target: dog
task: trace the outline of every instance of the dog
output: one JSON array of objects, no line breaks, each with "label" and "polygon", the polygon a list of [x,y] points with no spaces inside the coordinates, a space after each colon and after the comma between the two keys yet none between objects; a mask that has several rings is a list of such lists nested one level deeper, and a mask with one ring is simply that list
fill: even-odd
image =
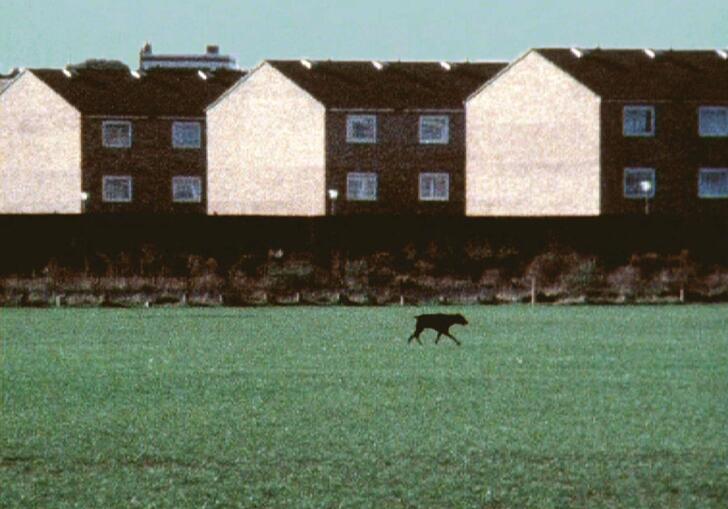
[{"label": "dog", "polygon": [[459,346],[461,346],[461,342],[449,333],[449,328],[456,324],[466,325],[469,323],[462,314],[423,314],[415,316],[416,320],[416,327],[414,332],[408,339],[408,345],[414,338],[421,346],[420,335],[424,329],[434,329],[438,334],[435,343],[437,344],[443,334],[452,339]]}]

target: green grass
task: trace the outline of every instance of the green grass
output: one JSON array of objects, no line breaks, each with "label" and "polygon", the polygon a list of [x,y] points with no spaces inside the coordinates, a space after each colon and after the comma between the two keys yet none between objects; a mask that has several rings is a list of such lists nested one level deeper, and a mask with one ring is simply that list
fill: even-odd
[{"label": "green grass", "polygon": [[424,347],[405,344],[420,309],[408,307],[376,308],[153,309],[125,310],[0,310],[0,507],[262,507],[562,508],[566,507],[679,508],[728,506],[728,307],[544,307],[506,306],[449,308],[466,314],[471,325],[451,329],[464,345],[459,349],[446,337],[435,347],[432,331],[423,333]]}]

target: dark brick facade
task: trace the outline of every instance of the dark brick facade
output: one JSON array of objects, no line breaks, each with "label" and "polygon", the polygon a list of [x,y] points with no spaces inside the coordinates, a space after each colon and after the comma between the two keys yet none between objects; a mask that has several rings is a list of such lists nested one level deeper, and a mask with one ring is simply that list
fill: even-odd
[{"label": "dark brick facade", "polygon": [[[350,111],[334,110],[326,113],[326,171],[327,189],[336,189],[339,193],[335,205],[335,215],[368,214],[425,215],[464,216],[464,185],[465,131],[463,110],[438,111]],[[346,137],[346,119],[349,114],[373,114],[377,116],[377,143],[348,143]],[[347,176],[348,172],[376,172],[378,177],[377,201],[347,201]],[[420,201],[419,196],[419,176],[421,172],[449,173],[450,177],[449,197],[448,201]],[[419,138],[419,119],[421,115],[447,115],[449,119],[449,140],[447,144],[422,144]],[[327,213],[332,211],[330,199]]]},{"label": "dark brick facade", "polygon": [[[137,213],[204,214],[206,209],[206,131],[204,118],[96,117],[85,116],[82,121],[82,161],[83,189],[88,195],[84,212],[93,213]],[[107,120],[122,120],[132,122],[132,142],[129,148],[106,148],[102,142],[102,122]],[[127,203],[104,202],[102,192],[103,176],[129,175],[133,180],[132,201]],[[201,144],[199,148],[173,148],[172,143],[172,126],[174,121],[196,121],[200,123]],[[172,181],[173,176],[199,176],[201,180],[201,191],[202,197],[200,202],[173,202]]]},{"label": "dark brick facade", "polygon": [[[650,167],[655,169],[655,196],[649,200],[649,214],[684,216],[704,215],[723,216],[728,215],[728,198],[707,199],[698,197],[698,175],[700,167],[717,167],[728,168],[728,137],[700,137],[698,127],[698,107],[703,106],[721,106],[713,101],[603,101],[601,111],[601,124],[602,213],[610,215],[619,214],[645,214],[645,200],[625,198],[623,188],[624,167]],[[623,133],[622,114],[624,105],[652,105],[655,110],[655,131],[652,137],[626,137]]]}]

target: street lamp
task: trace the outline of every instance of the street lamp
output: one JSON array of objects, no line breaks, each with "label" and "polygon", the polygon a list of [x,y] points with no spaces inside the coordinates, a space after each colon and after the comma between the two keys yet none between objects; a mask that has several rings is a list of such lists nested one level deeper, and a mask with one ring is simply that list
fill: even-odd
[{"label": "street lamp", "polygon": [[[88,218],[83,216],[79,218],[81,231],[81,239],[83,252],[84,270],[84,274],[88,274],[90,270],[88,258],[88,243],[87,234],[85,226],[86,222]],[[81,204],[81,213],[85,214],[87,210],[87,204],[89,197],[89,193],[84,191],[80,192]]]},{"label": "street lamp", "polygon": [[81,192],[80,199],[81,197],[81,211],[83,214],[86,210],[86,206],[89,196],[88,192]]},{"label": "street lamp", "polygon": [[327,193],[330,201],[331,206],[330,215],[334,215],[335,213],[335,203],[338,197],[338,190],[334,189],[329,189]]},{"label": "street lamp", "polygon": [[652,189],[652,182],[649,180],[642,180],[639,185],[640,188],[645,198],[645,215],[649,215],[649,200]]},{"label": "street lamp", "polygon": [[[337,225],[331,220],[328,238],[331,243],[329,255],[331,273],[337,282],[341,282],[342,276],[341,249],[338,244]],[[332,188],[327,191],[330,204],[330,215],[334,217],[335,211],[335,204],[339,194],[338,190]]]}]

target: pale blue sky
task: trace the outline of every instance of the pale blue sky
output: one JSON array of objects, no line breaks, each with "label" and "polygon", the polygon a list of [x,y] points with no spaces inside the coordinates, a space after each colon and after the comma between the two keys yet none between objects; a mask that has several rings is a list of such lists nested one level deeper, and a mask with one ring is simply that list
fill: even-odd
[{"label": "pale blue sky", "polygon": [[531,47],[566,46],[711,48],[728,46],[728,0],[560,1],[515,0],[509,1],[439,0],[404,1],[392,0],[328,0],[210,1],[190,0],[160,1],[118,0],[0,0],[0,73],[14,66],[30,67],[59,66],[89,58],[114,58],[136,67],[139,47],[148,39],[153,45],[155,53],[200,53],[208,43],[220,44],[222,52],[234,55],[242,67],[250,67],[265,58],[285,58],[475,60],[512,59]]}]

